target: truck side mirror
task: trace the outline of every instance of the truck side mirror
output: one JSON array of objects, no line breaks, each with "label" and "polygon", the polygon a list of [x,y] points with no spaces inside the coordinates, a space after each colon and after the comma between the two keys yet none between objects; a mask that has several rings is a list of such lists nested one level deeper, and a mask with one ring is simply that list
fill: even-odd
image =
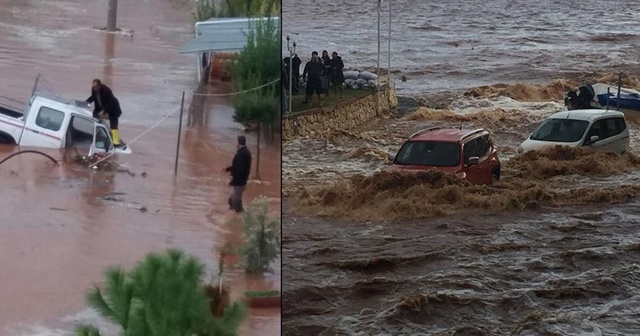
[{"label": "truck side mirror", "polygon": [[391,153],[390,154],[389,152],[387,157],[389,161],[393,162],[395,159],[395,155]]}]

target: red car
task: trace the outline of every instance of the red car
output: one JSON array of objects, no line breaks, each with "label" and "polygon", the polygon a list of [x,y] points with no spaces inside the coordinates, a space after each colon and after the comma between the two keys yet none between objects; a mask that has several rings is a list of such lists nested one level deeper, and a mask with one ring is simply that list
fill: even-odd
[{"label": "red car", "polygon": [[389,170],[424,170],[435,169],[456,174],[456,176],[463,178],[475,184],[490,184],[499,179],[501,165],[494,145],[489,132],[484,129],[459,129],[434,127],[416,132],[404,143],[397,154],[388,156],[392,163]]}]

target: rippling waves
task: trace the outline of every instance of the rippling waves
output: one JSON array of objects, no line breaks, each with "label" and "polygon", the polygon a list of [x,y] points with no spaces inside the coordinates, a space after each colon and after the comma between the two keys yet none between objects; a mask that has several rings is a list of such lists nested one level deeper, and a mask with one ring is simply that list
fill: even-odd
[{"label": "rippling waves", "polygon": [[[404,83],[397,81],[400,95],[414,95],[431,91],[445,91],[494,83],[527,80],[546,80],[552,77],[568,77],[577,76],[586,71],[617,70],[635,72],[640,70],[637,45],[640,41],[639,12],[631,9],[638,6],[634,0],[621,0],[614,3],[592,0],[577,1],[473,0],[456,0],[435,3],[428,1],[395,0],[390,2],[383,1],[381,67],[387,68],[388,3],[392,3],[392,51],[391,68],[401,70],[409,80]],[[283,0],[283,32],[297,39],[299,53],[304,62],[312,50],[335,50],[342,54],[347,65],[368,68],[375,67],[377,56],[377,18],[375,1],[350,1],[330,0],[319,3],[309,0]],[[283,39],[283,53],[287,41]],[[402,73],[395,73],[397,80]]]}]

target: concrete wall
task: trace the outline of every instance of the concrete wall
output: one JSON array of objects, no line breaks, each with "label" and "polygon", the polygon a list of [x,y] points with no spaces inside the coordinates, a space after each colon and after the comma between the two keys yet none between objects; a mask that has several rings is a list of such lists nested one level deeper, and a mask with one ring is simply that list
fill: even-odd
[{"label": "concrete wall", "polygon": [[[289,114],[282,117],[282,141],[298,137],[324,135],[336,130],[353,128],[370,120],[378,115],[376,108],[377,100],[375,91],[372,91],[370,95],[345,101],[333,106],[319,108],[296,113]],[[381,89],[379,94],[380,110],[382,112],[393,109],[397,106],[397,101],[394,84],[388,85],[385,84]]]}]

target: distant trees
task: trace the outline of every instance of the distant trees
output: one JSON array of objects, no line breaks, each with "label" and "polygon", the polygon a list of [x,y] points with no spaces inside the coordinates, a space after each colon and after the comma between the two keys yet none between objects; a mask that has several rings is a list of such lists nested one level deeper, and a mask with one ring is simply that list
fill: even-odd
[{"label": "distant trees", "polygon": [[194,16],[196,21],[203,21],[215,17],[223,18],[228,17],[264,17],[279,16],[281,9],[281,0],[201,0],[197,0]]}]

